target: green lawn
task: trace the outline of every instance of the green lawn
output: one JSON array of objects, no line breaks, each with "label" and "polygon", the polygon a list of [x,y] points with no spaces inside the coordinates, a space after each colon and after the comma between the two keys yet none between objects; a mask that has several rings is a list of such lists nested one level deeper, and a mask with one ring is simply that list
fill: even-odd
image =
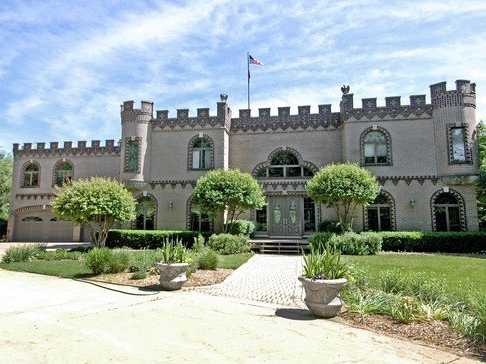
[{"label": "green lawn", "polygon": [[422,272],[432,277],[445,279],[448,287],[451,293],[464,293],[464,289],[469,289],[470,284],[476,292],[481,292],[486,296],[486,257],[481,258],[446,255],[395,254],[387,254],[372,256],[345,256],[344,259],[367,271],[371,280],[381,272],[387,270],[398,269],[404,272]]},{"label": "green lawn", "polygon": [[235,269],[237,268],[246,262],[253,254],[254,253],[240,253],[242,254],[226,255],[218,255],[218,268]]}]

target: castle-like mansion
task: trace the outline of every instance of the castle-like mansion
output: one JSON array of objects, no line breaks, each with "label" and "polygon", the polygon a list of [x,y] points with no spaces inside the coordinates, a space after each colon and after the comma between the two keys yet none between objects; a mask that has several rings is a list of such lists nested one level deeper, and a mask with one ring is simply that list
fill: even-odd
[{"label": "castle-like mansion", "polygon": [[198,178],[214,168],[236,168],[252,174],[261,184],[267,197],[267,207],[250,212],[247,217],[256,223],[258,236],[279,237],[303,237],[315,231],[320,221],[336,219],[333,210],[313,202],[305,193],[305,183],[322,167],[335,162],[354,161],[371,171],[382,185],[381,192],[373,204],[356,212],[355,224],[357,229],[374,230],[478,230],[476,198],[474,183],[478,174],[476,105],[475,84],[465,80],[457,80],[455,90],[447,90],[445,81],[430,86],[430,104],[424,95],[410,96],[409,105],[402,104],[400,96],[386,97],[384,106],[377,106],[377,98],[365,98],[359,106],[345,87],[339,111],[332,111],[330,105],[318,105],[318,113],[311,113],[311,106],[299,106],[297,114],[291,113],[290,107],[279,107],[276,115],[268,108],[258,109],[258,116],[245,109],[233,116],[224,94],[218,103],[215,116],[208,108],[197,109],[197,115],[191,115],[187,109],[178,109],[176,117],[170,117],[167,110],[153,111],[153,103],[142,100],[140,108],[136,108],[133,101],[125,101],[121,107],[122,136],[120,144],[108,139],[103,146],[99,141],[84,142],[45,143],[14,145],[14,175],[12,195],[12,210],[8,228],[8,239],[15,241],[73,241],[88,240],[88,228],[56,219],[50,209],[56,186],[70,180],[95,176],[105,176],[119,179],[132,189],[139,202],[138,217],[130,226],[142,229],[182,228],[208,230],[221,228],[222,219],[208,216],[191,203],[191,194]]}]

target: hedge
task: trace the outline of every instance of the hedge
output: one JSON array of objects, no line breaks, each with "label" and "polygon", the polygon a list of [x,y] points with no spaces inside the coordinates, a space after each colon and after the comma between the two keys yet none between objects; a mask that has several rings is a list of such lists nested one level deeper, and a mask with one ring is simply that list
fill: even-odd
[{"label": "hedge", "polygon": [[344,234],[340,235],[327,232],[320,232],[312,235],[309,240],[309,243],[312,248],[317,251],[322,252],[328,245],[338,250],[343,254],[348,255],[375,255],[381,250],[382,244],[382,237],[377,234],[371,233],[365,233],[359,234],[352,232],[348,232]]},{"label": "hedge", "polygon": [[194,242],[194,238],[198,236],[198,232],[182,230],[129,230],[115,229],[109,231],[106,243],[106,246],[111,248],[122,247],[127,247],[135,249],[142,249],[146,248],[151,249],[155,249],[161,247],[166,238],[173,239],[180,239],[186,248],[190,248]]},{"label": "hedge", "polygon": [[369,234],[377,234],[383,238],[382,249],[386,251],[425,252],[460,253],[486,253],[486,233],[482,232],[414,232],[399,231],[395,232],[388,232],[366,233]]}]

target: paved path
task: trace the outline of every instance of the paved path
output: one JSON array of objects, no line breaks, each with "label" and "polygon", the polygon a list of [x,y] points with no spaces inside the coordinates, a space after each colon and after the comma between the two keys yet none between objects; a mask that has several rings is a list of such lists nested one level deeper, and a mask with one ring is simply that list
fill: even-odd
[{"label": "paved path", "polygon": [[274,304],[289,306],[303,307],[303,299],[304,295],[302,286],[298,280],[298,276],[302,273],[302,258],[298,256],[270,255],[254,255],[249,261],[238,269],[228,278],[220,284],[210,287],[197,289],[200,291],[211,295],[233,297],[247,300],[258,301]]},{"label": "paved path", "polygon": [[163,292],[148,296],[123,294],[78,281],[38,275],[0,270],[0,362],[21,364],[26,363],[242,363],[448,363],[473,363],[470,360],[448,353],[329,321],[316,319],[303,310],[292,308],[279,308],[274,305],[249,303],[234,298],[210,296],[193,291],[185,292]]}]

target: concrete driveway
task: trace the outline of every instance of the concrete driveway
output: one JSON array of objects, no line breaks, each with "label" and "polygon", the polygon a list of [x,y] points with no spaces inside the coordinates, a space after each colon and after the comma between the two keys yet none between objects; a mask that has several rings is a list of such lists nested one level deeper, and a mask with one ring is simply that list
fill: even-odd
[{"label": "concrete driveway", "polygon": [[299,308],[280,308],[268,304],[245,301],[235,298],[212,296],[193,291],[156,293],[127,289],[128,294],[106,289],[87,283],[38,275],[0,270],[0,356],[2,362],[17,363],[182,363],[348,363],[352,362],[369,363],[464,363],[472,361],[444,352],[325,320],[317,320]]}]

